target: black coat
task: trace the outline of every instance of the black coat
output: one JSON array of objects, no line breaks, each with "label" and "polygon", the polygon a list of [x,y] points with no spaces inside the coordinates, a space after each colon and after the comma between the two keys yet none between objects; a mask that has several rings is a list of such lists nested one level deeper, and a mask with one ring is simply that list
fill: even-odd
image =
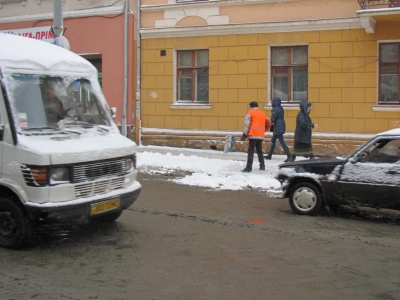
[{"label": "black coat", "polygon": [[274,97],[272,101],[272,108],[273,106],[272,112],[271,121],[273,124],[273,135],[277,135],[284,134],[286,130],[286,126],[284,118],[284,110],[282,106],[281,105],[281,99],[277,97]]},{"label": "black coat", "polygon": [[311,144],[312,129],[314,126],[310,117],[308,113],[307,112],[307,108],[313,105],[309,102],[301,102],[300,105],[300,111],[297,116],[296,122],[296,126],[294,138],[294,141],[298,143],[306,143]]}]

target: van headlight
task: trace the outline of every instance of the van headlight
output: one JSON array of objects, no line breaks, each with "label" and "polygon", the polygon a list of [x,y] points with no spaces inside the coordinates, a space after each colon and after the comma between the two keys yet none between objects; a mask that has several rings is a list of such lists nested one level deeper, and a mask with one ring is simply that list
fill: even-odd
[{"label": "van headlight", "polygon": [[129,173],[133,172],[134,168],[134,163],[132,158],[127,158],[125,161],[125,173]]},{"label": "van headlight", "polygon": [[56,168],[51,168],[50,173],[50,184],[56,184],[65,183],[70,181],[69,170],[67,167],[54,167]]},{"label": "van headlight", "polygon": [[32,165],[27,165],[21,164],[21,171],[27,185],[30,186],[38,186],[42,187],[52,185],[56,185],[64,183],[70,183],[70,173],[69,168],[65,167],[36,166]]}]

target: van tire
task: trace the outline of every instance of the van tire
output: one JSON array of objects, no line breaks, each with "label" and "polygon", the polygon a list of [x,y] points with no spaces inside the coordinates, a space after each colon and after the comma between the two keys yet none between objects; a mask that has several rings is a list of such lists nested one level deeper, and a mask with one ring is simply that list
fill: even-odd
[{"label": "van tire", "polygon": [[32,237],[32,228],[31,223],[22,207],[10,198],[0,197],[0,246],[6,248],[17,249],[21,248],[26,245],[31,241]]}]

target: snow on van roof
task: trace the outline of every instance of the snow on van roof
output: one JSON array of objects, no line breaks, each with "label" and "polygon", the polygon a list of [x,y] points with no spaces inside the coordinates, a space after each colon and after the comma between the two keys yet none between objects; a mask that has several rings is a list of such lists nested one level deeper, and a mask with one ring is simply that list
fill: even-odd
[{"label": "snow on van roof", "polygon": [[96,68],[86,60],[72,52],[55,45],[42,41],[16,35],[3,33],[0,33],[0,57],[0,67],[3,72],[7,70],[7,69],[15,71],[16,69],[31,70],[39,70],[51,73],[59,74],[60,71],[63,72],[87,73],[92,74],[97,72]]}]

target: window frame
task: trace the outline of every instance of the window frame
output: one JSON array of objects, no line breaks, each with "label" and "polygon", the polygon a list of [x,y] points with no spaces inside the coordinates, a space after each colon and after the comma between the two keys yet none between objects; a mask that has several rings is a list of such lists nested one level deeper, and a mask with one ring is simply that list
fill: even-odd
[{"label": "window frame", "polygon": [[[379,42],[378,47],[378,74],[377,79],[378,77],[377,88],[377,103],[379,106],[398,105],[400,106],[400,41],[392,41],[388,42]],[[398,78],[397,79],[397,99],[389,101],[383,101],[381,97],[381,75],[384,74],[396,74]],[[398,47],[397,62],[382,62],[382,60],[381,56],[383,51],[381,50],[381,46],[383,45],[387,45],[389,44],[397,44]],[[386,67],[396,67],[397,69],[397,73],[393,73],[389,72],[385,73],[381,70]]]},{"label": "window frame", "polygon": [[[209,49],[181,49],[176,51],[176,103],[183,104],[209,104]],[[198,82],[197,73],[200,70],[207,70],[208,74],[207,83],[207,94],[208,96],[206,100],[198,100],[196,95],[197,83]],[[190,100],[184,100],[179,98],[180,92],[180,78],[191,78],[191,93]],[[184,52],[191,52],[191,66],[179,67],[179,55]],[[207,66],[196,66],[196,54],[201,51],[207,51],[208,57]],[[186,71],[190,71],[191,73],[190,77],[181,74]]]},{"label": "window frame", "polygon": [[[270,75],[270,96],[271,100],[274,96],[274,78],[279,77],[287,77],[288,81],[287,91],[287,100],[282,100],[282,102],[289,103],[300,103],[300,102],[308,99],[308,85],[309,81],[308,74],[309,59],[308,54],[308,45],[301,44],[299,45],[282,45],[270,46],[270,69],[269,67]],[[306,83],[305,96],[305,100],[297,99],[293,99],[294,90],[293,89],[293,80],[292,80],[294,72],[292,71],[295,69],[300,69],[302,68],[306,68],[307,81]],[[292,64],[292,53],[294,48],[299,48],[301,47],[306,48],[307,52],[307,62],[304,64]],[[283,48],[288,50],[287,64],[283,65],[273,65],[273,53],[275,49],[281,49]],[[282,75],[276,74],[275,70],[286,70],[286,74]]]}]

